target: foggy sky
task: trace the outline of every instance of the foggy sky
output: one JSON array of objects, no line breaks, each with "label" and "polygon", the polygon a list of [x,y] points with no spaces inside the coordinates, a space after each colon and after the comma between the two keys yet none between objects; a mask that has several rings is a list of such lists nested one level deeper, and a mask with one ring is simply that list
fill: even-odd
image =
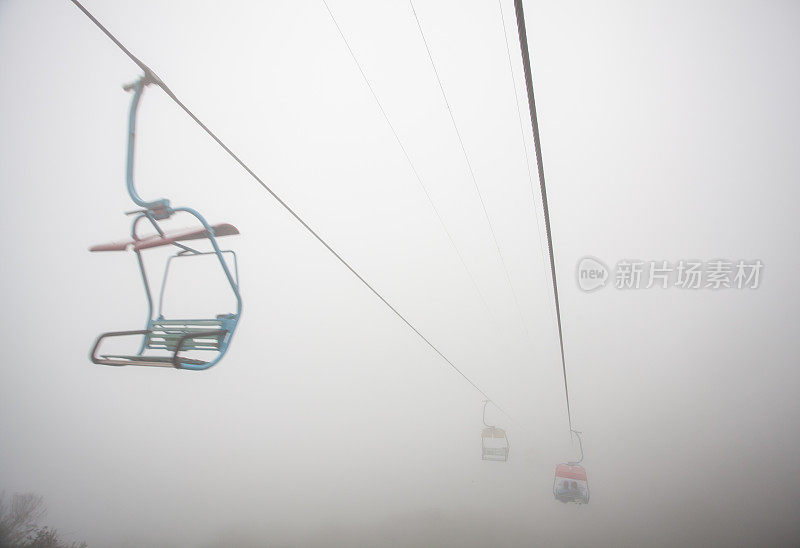
[{"label": "foggy sky", "polygon": [[[521,320],[407,1],[328,1],[487,301],[486,311],[321,2],[118,2],[87,0],[86,7],[162,77],[179,97],[436,345],[515,419],[489,408],[487,420],[509,430],[509,463],[480,462],[481,396],[383,305],[156,87],[147,88],[140,108],[136,174],[141,196],[196,208],[212,222],[234,223],[242,235],[220,241],[238,252],[245,311],[229,354],[207,372],[93,366],[87,353],[99,332],[141,328],[147,311],[133,254],[89,254],[88,246],[128,235],[130,202],[123,183],[129,95],[120,88],[140,71],[67,0],[7,0],[0,3],[0,156],[4,365],[0,370],[0,492],[39,492],[49,505],[48,521],[66,537],[101,546],[577,546],[754,546],[797,544],[800,488],[797,309],[800,92],[800,8],[793,2],[525,2],[560,293],[573,421],[583,433],[592,503],[579,508],[556,503],[551,492],[555,465],[578,457],[568,430],[551,286],[542,249],[541,203],[528,177],[497,1],[416,0],[415,4],[492,220],[523,314]],[[618,260],[759,259],[766,265],[757,290],[616,290],[583,293],[575,283],[575,264],[589,254],[613,266]],[[502,0],[529,156],[534,158],[511,0]],[[215,274],[180,271],[176,306],[194,306],[188,291],[213,284]]]}]

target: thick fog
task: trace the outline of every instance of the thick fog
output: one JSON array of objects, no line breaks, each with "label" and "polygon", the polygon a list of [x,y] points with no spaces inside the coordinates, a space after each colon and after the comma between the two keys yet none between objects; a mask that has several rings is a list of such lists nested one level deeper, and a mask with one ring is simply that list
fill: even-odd
[{"label": "thick fog", "polygon": [[[128,237],[133,205],[124,186],[129,94],[121,88],[142,72],[68,0],[0,1],[0,202],[3,366],[0,370],[0,492],[41,494],[50,508],[45,521],[64,538],[99,546],[759,546],[800,544],[798,319],[800,128],[800,5],[794,2],[525,2],[555,252],[573,425],[582,432],[591,497],[589,505],[562,504],[552,497],[554,467],[581,454],[569,430],[546,243],[513,2],[501,0],[514,74],[513,87],[498,1],[414,0],[416,8],[507,265],[510,287],[408,1],[327,0],[488,305],[483,304],[321,0],[121,2],[86,0],[86,7],[170,86],[177,96],[466,375],[508,413],[489,405],[485,421],[508,430],[509,462],[481,461],[482,396],[384,305],[156,86],[146,88],[139,111],[135,176],[140,195],[198,209],[213,223],[230,222],[242,232],[219,243],[237,252],[244,306],[241,322],[224,361],[204,372],[93,365],[88,352],[100,332],[144,328],[147,308],[133,252],[88,253],[89,246]],[[758,288],[616,288],[613,271],[620,261],[718,261],[762,262]],[[213,314],[232,311],[223,280],[215,269],[185,266],[172,272],[169,306]],[[588,293],[577,286],[576,265],[585,256],[597,257],[612,270],[606,287]],[[167,252],[161,248],[146,256],[156,283]],[[515,90],[533,177],[526,168]]]}]

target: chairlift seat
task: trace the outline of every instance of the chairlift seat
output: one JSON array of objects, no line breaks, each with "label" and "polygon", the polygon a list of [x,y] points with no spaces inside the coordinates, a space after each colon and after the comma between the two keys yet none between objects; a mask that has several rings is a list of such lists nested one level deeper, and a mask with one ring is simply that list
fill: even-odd
[{"label": "chairlift seat", "polygon": [[[168,320],[161,318],[149,322],[148,329],[105,333],[99,336],[92,351],[91,358],[95,364],[120,366],[131,365],[193,369],[205,369],[214,365],[225,351],[231,334],[238,319],[235,314],[219,315],[216,319],[187,320],[179,319]],[[142,353],[145,349],[166,350],[173,353],[169,356],[141,354],[132,355],[120,354],[98,354],[98,349],[103,339],[114,336],[144,335]],[[189,351],[214,351],[218,353],[216,359],[204,360],[180,356],[180,352]]]}]

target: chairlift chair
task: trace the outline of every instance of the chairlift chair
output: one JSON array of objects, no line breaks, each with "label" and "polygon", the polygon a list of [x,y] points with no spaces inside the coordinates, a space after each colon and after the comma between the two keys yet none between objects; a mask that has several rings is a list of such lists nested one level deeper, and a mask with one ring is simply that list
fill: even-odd
[{"label": "chairlift chair", "polygon": [[589,491],[586,472],[583,467],[575,463],[564,463],[558,465],[556,469],[553,487],[553,493],[556,499],[563,503],[587,504],[589,501]]},{"label": "chairlift chair", "polygon": [[[238,228],[226,223],[210,225],[198,211],[187,207],[171,207],[169,200],[144,201],[134,189],[133,171],[136,112],[145,86],[161,82],[149,71],[135,83],[124,86],[125,91],[134,91],[130,109],[126,180],[128,193],[139,209],[128,214],[133,216],[130,239],[97,245],[90,248],[91,252],[134,251],[144,286],[148,307],[145,329],[107,332],[97,338],[90,354],[91,361],[96,364],[115,366],[131,365],[165,367],[193,370],[205,370],[217,364],[227,352],[241,315],[242,301],[239,289],[238,270],[235,252],[220,249],[216,238],[239,234]],[[236,302],[234,309],[211,317],[195,318],[168,318],[163,315],[164,290],[172,261],[176,259],[213,254],[217,258]],[[142,251],[171,245],[179,251],[168,258],[160,289],[158,306],[154,315],[153,295],[142,255]],[[100,352],[101,343],[107,338],[138,336],[142,339],[136,354],[109,354]],[[189,214],[198,222],[200,226],[166,233],[159,223],[179,213]],[[183,243],[202,239],[210,244],[212,251],[201,251]],[[140,236],[138,228],[141,221],[147,221],[157,231],[154,235]],[[232,271],[224,255],[231,256]],[[193,351],[192,358],[180,354]]]},{"label": "chairlift chair", "polygon": [[505,430],[490,426],[482,429],[482,460],[500,461],[504,462],[508,460],[509,450],[509,445]]},{"label": "chairlift chair", "polygon": [[488,400],[484,401],[483,418],[484,427],[481,434],[482,448],[482,460],[507,462],[510,447],[507,435],[504,429],[492,425],[488,425],[485,420],[485,411]]},{"label": "chairlift chair", "polygon": [[556,500],[565,503],[588,504],[590,496],[586,471],[580,464],[583,459],[583,453],[582,442],[579,431],[571,430],[571,433],[576,435],[578,439],[581,453],[580,459],[578,461],[559,464],[556,468],[553,487],[553,493]]}]

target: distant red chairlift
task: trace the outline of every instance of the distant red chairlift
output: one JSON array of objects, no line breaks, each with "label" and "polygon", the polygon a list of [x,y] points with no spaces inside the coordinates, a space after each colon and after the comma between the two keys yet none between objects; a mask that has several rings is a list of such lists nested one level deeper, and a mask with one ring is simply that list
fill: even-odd
[{"label": "distant red chairlift", "polygon": [[583,460],[583,456],[582,441],[579,432],[572,430],[571,432],[577,436],[580,446],[581,456],[577,462],[570,462],[560,464],[556,467],[553,488],[553,493],[556,500],[565,503],[588,504],[590,495],[586,471],[579,463]]},{"label": "distant red chairlift", "polygon": [[580,504],[587,504],[589,501],[589,491],[586,472],[582,466],[572,463],[564,463],[558,465],[555,471],[555,475],[553,487],[553,493],[556,499],[564,503],[570,502]]}]

